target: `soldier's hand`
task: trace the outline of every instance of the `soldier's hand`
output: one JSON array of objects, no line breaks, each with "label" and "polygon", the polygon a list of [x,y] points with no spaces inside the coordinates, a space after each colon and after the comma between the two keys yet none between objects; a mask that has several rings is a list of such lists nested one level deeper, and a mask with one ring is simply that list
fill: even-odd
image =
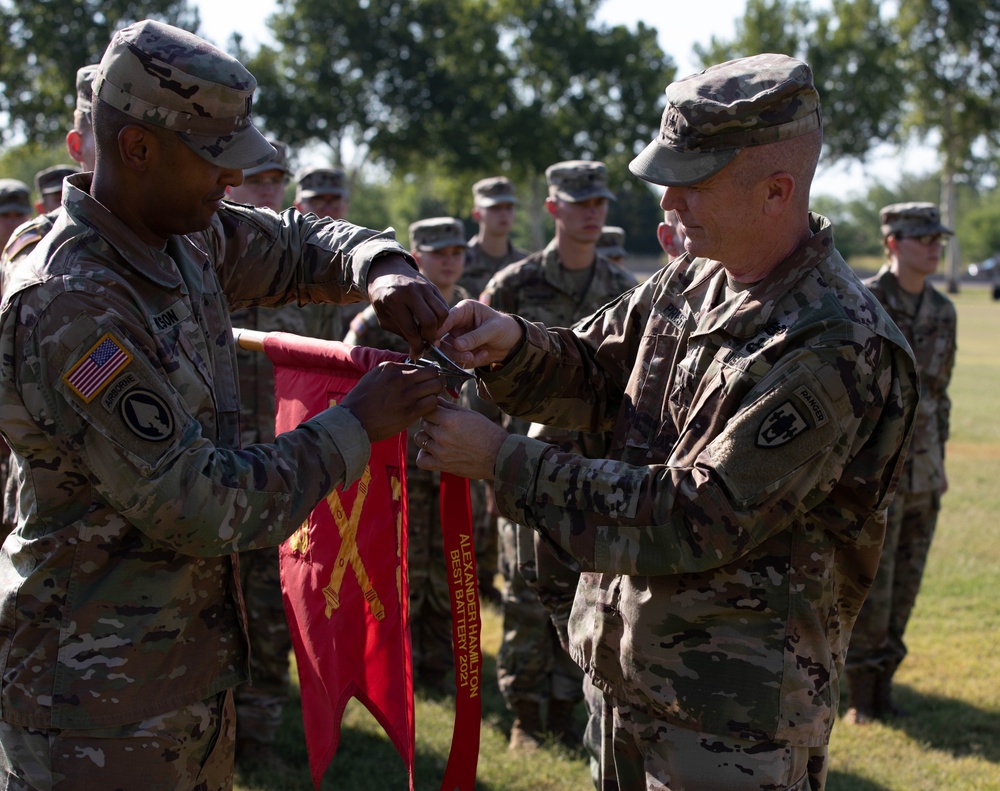
[{"label": "soldier's hand", "polygon": [[371,266],[368,276],[368,295],[381,327],[402,336],[410,345],[410,359],[419,359],[426,343],[433,342],[438,336],[438,329],[448,314],[448,305],[436,287],[399,255],[387,255],[378,258]]},{"label": "soldier's hand", "polygon": [[502,361],[522,342],[524,333],[518,321],[510,315],[499,312],[480,302],[473,300],[463,300],[453,308],[439,330],[442,349],[459,365],[465,368],[476,367]]},{"label": "soldier's hand", "polygon": [[410,366],[402,363],[386,363],[381,364],[364,375],[341,403],[355,415],[373,443],[397,434],[419,418],[435,409],[438,396],[445,391],[435,368]]},{"label": "soldier's hand", "polygon": [[438,407],[421,420],[421,428],[414,436],[414,441],[420,449],[417,459],[417,465],[426,470],[442,470],[472,479],[493,480],[497,456],[507,437],[507,432],[479,413],[438,398]]}]

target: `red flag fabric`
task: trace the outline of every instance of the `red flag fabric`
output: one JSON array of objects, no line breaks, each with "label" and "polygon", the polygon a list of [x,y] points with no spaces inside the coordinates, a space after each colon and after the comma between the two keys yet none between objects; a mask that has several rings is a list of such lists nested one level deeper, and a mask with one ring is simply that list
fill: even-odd
[{"label": "red flag fabric", "polygon": [[[413,787],[414,727],[412,668],[409,639],[405,468],[407,433],[375,444],[363,478],[344,491],[337,489],[316,507],[309,519],[280,549],[282,590],[299,673],[304,723],[312,778],[317,788],[339,744],[341,719],[349,698],[357,697],[382,726],[407,766],[411,791]],[[452,609],[457,695],[452,745],[441,790],[474,791],[481,725],[481,626],[467,478],[441,474],[441,512]],[[271,332],[264,337],[264,349],[275,366],[276,432],[286,431],[343,398],[363,374],[382,361],[404,359],[400,354]]]},{"label": "red flag fabric", "polygon": [[[380,723],[407,766],[412,791],[414,758],[414,710],[408,622],[405,510],[406,431],[374,445],[364,476],[345,491],[335,490],[315,509],[309,519],[280,549],[282,590],[298,668],[304,723],[312,779],[317,788],[339,745],[342,715],[350,697],[357,697]],[[363,374],[383,360],[401,360],[400,354],[270,332],[264,340],[265,350],[275,366],[276,432],[286,431],[343,398]]]}]

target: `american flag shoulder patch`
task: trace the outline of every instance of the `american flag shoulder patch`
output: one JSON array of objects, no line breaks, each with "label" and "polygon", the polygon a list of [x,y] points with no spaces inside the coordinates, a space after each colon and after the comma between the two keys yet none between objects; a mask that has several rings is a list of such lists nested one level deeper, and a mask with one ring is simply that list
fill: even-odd
[{"label": "american flag shoulder patch", "polygon": [[63,380],[85,403],[89,403],[108,383],[113,377],[124,369],[134,358],[109,331],[63,376]]}]

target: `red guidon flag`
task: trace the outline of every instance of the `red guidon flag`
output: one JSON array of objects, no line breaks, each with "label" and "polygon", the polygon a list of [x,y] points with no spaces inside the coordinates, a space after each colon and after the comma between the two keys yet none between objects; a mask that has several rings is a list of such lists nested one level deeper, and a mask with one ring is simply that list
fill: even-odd
[{"label": "red guidon flag", "polygon": [[[382,726],[408,767],[410,791],[413,787],[415,722],[408,617],[406,502],[406,431],[374,445],[364,475],[347,489],[337,488],[318,504],[307,521],[280,548],[282,590],[299,674],[304,725],[312,777],[317,788],[338,747],[342,715],[351,696],[361,701]],[[479,690],[480,628],[467,479],[442,475],[442,520],[454,620],[457,697],[453,742],[442,788],[473,791],[478,757],[481,710]],[[267,333],[262,342],[275,368],[276,432],[289,430],[318,412],[339,402],[366,372],[383,361],[401,361],[403,355],[281,333]]]}]

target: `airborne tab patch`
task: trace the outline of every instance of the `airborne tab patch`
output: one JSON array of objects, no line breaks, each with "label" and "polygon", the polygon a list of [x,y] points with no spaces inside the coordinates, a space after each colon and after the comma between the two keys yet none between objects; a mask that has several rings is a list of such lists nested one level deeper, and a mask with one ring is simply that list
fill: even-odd
[{"label": "airborne tab patch", "polygon": [[85,403],[89,403],[107,384],[111,379],[129,365],[133,357],[109,331],[63,376],[63,380],[73,392],[77,394]]}]

